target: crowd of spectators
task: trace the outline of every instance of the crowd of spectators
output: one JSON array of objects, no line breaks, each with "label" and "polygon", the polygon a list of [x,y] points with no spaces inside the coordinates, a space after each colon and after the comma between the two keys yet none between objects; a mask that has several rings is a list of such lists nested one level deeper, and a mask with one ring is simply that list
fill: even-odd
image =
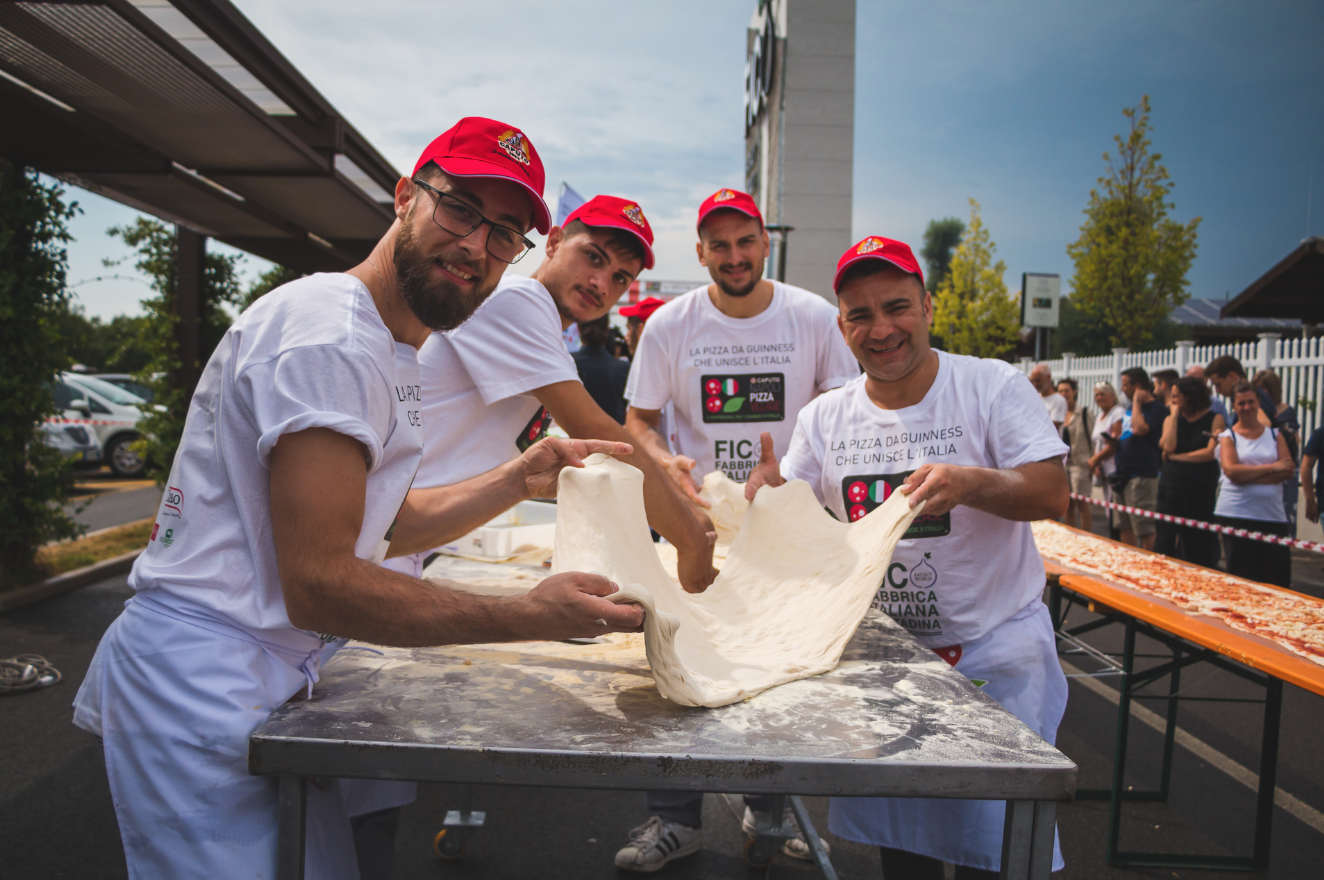
[{"label": "crowd of spectators", "polygon": [[[1036,365],[1029,376],[1070,449],[1066,462],[1072,494],[1088,498],[1100,487],[1105,500],[1138,509],[1276,535],[1295,536],[1298,490],[1303,488],[1306,518],[1318,523],[1324,480],[1319,464],[1324,455],[1324,427],[1315,431],[1301,450],[1297,409],[1283,399],[1282,379],[1272,370],[1260,371],[1250,380],[1238,359],[1224,354],[1204,367],[1192,366],[1183,377],[1173,370],[1147,371],[1137,366],[1122,372],[1120,393],[1107,381],[1093,385],[1094,412],[1080,398],[1078,381],[1066,378],[1054,385],[1048,368]],[[1258,581],[1288,586],[1292,572],[1289,548],[1163,521],[1112,509],[1109,524],[1112,538],[1206,567],[1218,567],[1221,559],[1229,572]],[[1067,524],[1091,531],[1093,523],[1091,504],[1074,498],[1065,518]],[[1234,401],[1231,414],[1215,393]]]}]

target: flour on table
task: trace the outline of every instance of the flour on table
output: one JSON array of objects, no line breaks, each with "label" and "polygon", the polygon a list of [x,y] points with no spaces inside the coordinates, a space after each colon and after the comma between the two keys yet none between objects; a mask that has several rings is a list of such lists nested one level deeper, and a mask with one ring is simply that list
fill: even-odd
[{"label": "flour on table", "polygon": [[870,515],[852,524],[837,522],[821,508],[807,483],[795,480],[777,488],[763,487],[749,506],[717,580],[703,594],[687,594],[668,576],[652,546],[644,512],[641,471],[600,453],[586,459],[584,468],[565,468],[560,475],[554,571],[599,571],[622,586],[626,598],[646,606],[645,648],[660,694],[681,705],[715,707],[737,702],[774,686],[831,670],[868,609],[901,536],[919,510],[910,509],[903,493],[896,493]]}]

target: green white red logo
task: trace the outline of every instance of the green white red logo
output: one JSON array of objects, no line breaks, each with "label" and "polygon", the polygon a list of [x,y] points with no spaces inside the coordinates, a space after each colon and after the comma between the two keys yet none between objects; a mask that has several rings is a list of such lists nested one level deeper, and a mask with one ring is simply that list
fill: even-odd
[{"label": "green white red logo", "polygon": [[785,417],[785,377],[780,373],[705,376],[700,379],[705,422],[755,422],[782,421]]}]

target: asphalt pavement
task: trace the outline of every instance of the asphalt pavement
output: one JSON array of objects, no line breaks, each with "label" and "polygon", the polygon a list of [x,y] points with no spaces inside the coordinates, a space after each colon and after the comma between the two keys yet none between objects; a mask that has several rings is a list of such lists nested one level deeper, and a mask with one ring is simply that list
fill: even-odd
[{"label": "asphalt pavement", "polygon": [[65,508],[76,521],[92,531],[137,521],[155,516],[158,510],[162,493],[153,480],[124,480],[114,477],[107,468],[103,470],[80,475],[74,498]]},{"label": "asphalt pavement", "polygon": [[[64,674],[64,681],[46,690],[0,698],[4,744],[0,751],[0,838],[4,876],[27,878],[117,878],[127,876],[98,744],[94,738],[72,726],[70,704],[99,639],[131,593],[123,576],[0,615],[0,657],[29,651],[44,655]],[[633,793],[503,787],[478,787],[473,808],[488,811],[487,826],[470,840],[460,861],[441,862],[430,848],[447,810],[458,806],[455,786],[424,784],[417,802],[404,810],[397,846],[397,878],[622,878],[610,860],[632,826],[644,818],[643,796]],[[1186,747],[1176,751],[1172,795],[1167,803],[1127,803],[1124,813],[1123,847],[1188,853],[1249,853],[1254,797],[1248,788]],[[1319,747],[1324,721],[1324,700],[1290,685],[1285,688],[1278,785],[1317,815],[1324,810],[1324,758]],[[1079,801],[1061,808],[1059,829],[1067,866],[1059,880],[1212,879],[1237,875],[1176,869],[1125,870],[1108,867],[1103,857],[1109,818],[1105,801]],[[743,839],[732,813],[713,795],[705,806],[706,849],[668,867],[657,876],[695,878],[812,878],[812,867],[778,856],[767,873],[746,868],[740,858]],[[1075,680],[1057,745],[1081,767],[1081,787],[1104,787],[1110,779],[1116,706]],[[1254,772],[1259,764],[1260,707],[1244,704],[1184,704],[1178,726],[1237,765]],[[1280,805],[1274,816],[1271,878],[1319,877],[1324,834]],[[1147,787],[1156,781],[1162,744],[1157,732],[1134,721],[1128,784]],[[1228,673],[1197,666],[1186,673],[1185,693],[1198,696],[1257,696],[1253,688]],[[880,878],[881,872],[874,849],[827,835],[842,878]],[[1120,634],[1103,630],[1090,639],[1100,648],[1116,650]],[[813,819],[825,828],[826,800],[808,798]]]}]

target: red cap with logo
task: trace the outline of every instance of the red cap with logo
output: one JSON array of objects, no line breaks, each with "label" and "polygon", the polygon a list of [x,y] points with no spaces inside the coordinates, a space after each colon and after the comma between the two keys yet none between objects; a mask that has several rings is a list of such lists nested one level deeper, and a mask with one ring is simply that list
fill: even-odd
[{"label": "red cap with logo", "polygon": [[696,229],[701,228],[706,217],[715,210],[730,209],[738,211],[758,220],[761,226],[764,222],[761,213],[752,197],[745,193],[738,191],[724,188],[716,192],[701,203],[698,214]]},{"label": "red cap with logo", "polygon": [[635,304],[623,306],[619,309],[619,314],[626,318],[637,318],[644,324],[656,310],[665,304],[664,300],[650,296]]},{"label": "red cap with logo", "polygon": [[626,231],[638,238],[644,249],[644,269],[652,269],[654,265],[654,255],[652,249],[654,237],[650,224],[637,203],[606,195],[597,195],[576,209],[566,218],[565,225],[578,220],[591,227],[610,227]]},{"label": "red cap with logo", "polygon": [[495,120],[481,117],[465,117],[431,142],[420,156],[414,168],[413,176],[429,162],[434,161],[446,174],[461,177],[485,177],[511,180],[524,188],[530,196],[534,211],[534,228],[545,235],[551,226],[551,215],[542,197],[545,183],[544,168],[536,151],[525,135],[517,128]]},{"label": "red cap with logo", "polygon": [[890,263],[903,271],[917,276],[923,285],[924,281],[923,273],[909,246],[903,242],[877,236],[869,236],[854,245],[843,254],[839,260],[833,283],[834,294],[839,291],[843,278],[849,267],[863,260],[876,259]]}]

